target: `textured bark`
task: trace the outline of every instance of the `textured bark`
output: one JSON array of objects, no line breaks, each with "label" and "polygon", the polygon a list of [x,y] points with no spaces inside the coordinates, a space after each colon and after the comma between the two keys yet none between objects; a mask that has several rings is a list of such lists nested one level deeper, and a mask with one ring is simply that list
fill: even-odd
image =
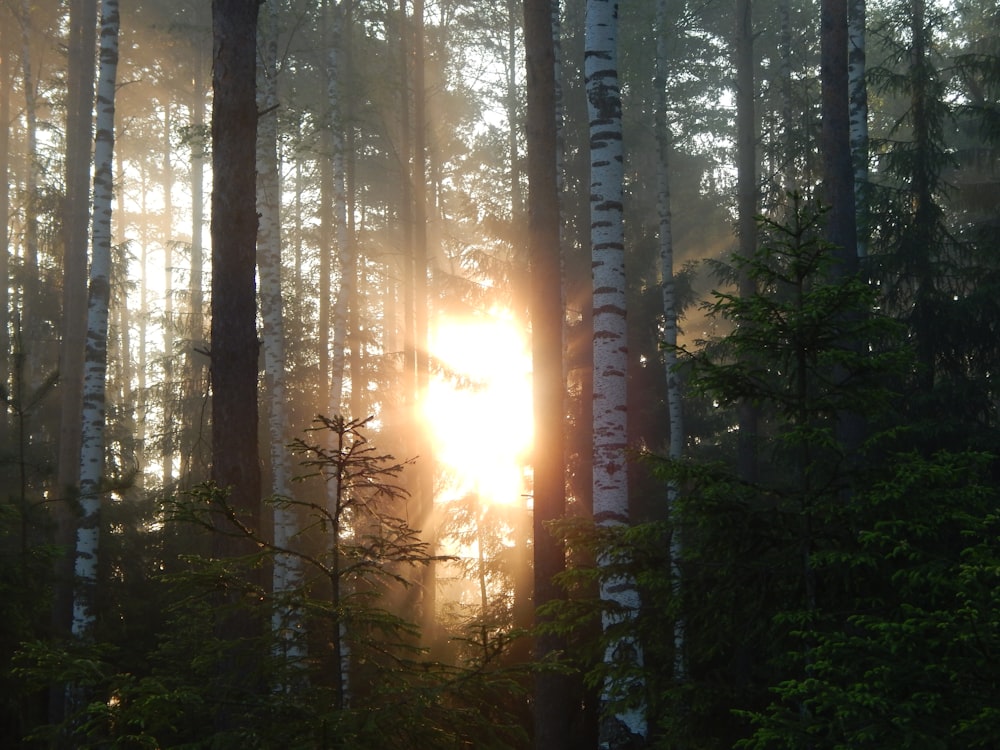
[{"label": "textured bark", "polygon": [[[563,431],[564,405],[560,231],[557,177],[554,41],[551,0],[524,0],[524,19],[527,83],[527,108],[528,246],[531,280],[531,304],[533,379],[533,402],[535,429],[533,464],[533,513],[534,603],[537,608],[561,596],[553,580],[565,566],[565,550],[545,526],[565,514],[564,436]],[[569,694],[564,676],[542,672],[535,676],[534,695],[535,747],[541,750],[567,750],[571,747]],[[536,660],[544,659],[566,648],[563,638],[552,634],[539,636],[535,645]]]},{"label": "textured bark", "polygon": [[88,298],[87,329],[82,410],[82,434],[80,460],[80,503],[82,512],[77,531],[75,566],[76,585],[74,594],[72,632],[77,639],[90,637],[95,621],[94,603],[97,581],[102,476],[104,468],[104,446],[108,324],[110,292],[115,90],[118,56],[118,0],[102,0],[101,17],[100,68],[97,92],[97,119],[94,155],[95,169],[91,267]]},{"label": "textured bark", "polygon": [[213,152],[212,237],[212,329],[211,334],[213,479],[220,487],[231,489],[230,503],[239,511],[257,519],[260,496],[260,481],[257,446],[257,375],[258,345],[256,328],[255,251],[257,234],[255,155],[256,124],[255,81],[257,0],[213,0],[214,55],[213,80],[214,100],[212,123]]},{"label": "textured bark", "polygon": [[[593,463],[594,518],[599,525],[610,526],[628,523],[629,518],[626,450],[627,434],[626,393],[627,368],[626,303],[623,215],[623,157],[621,100],[617,70],[617,38],[618,4],[613,0],[588,0],[586,20],[585,73],[590,139],[590,203],[593,298],[593,426],[594,430]],[[629,708],[619,708],[602,720],[600,743],[609,748],[624,747],[647,734],[644,706],[634,705]],[[603,617],[605,631],[636,615],[640,603],[634,581],[619,575],[605,577],[600,588],[601,599],[619,611]],[[604,659],[629,668],[641,667],[642,653],[637,639],[620,636],[608,644]],[[602,699],[605,705],[636,687],[635,677],[605,682]]]},{"label": "textured bark", "polygon": [[[655,84],[656,88],[656,109],[654,115],[654,123],[658,154],[657,171],[657,202],[659,225],[659,254],[664,326],[664,359],[666,390],[669,419],[669,458],[676,461],[682,458],[684,441],[681,385],[679,376],[675,371],[677,360],[678,317],[675,288],[669,163],[671,143],[667,112],[666,82],[668,73],[667,58],[667,0],[657,0],[656,7],[657,42]],[[679,489],[677,481],[669,481],[667,488],[667,513],[672,522],[671,551],[671,575],[674,593],[679,596],[681,584],[679,562],[682,552],[682,537],[676,511]],[[684,656],[684,623],[679,617],[674,623],[674,678],[681,681],[686,675]]]},{"label": "textured bark", "polygon": [[[228,505],[246,526],[258,530],[260,519],[261,482],[258,452],[258,421],[257,380],[258,346],[256,324],[255,254],[257,230],[255,172],[257,113],[255,95],[257,0],[213,0],[213,90],[212,137],[213,179],[211,217],[212,256],[211,347],[212,421],[212,481],[228,493]],[[243,611],[215,622],[216,634],[234,644],[219,665],[219,704],[214,720],[216,731],[229,732],[238,727],[236,691],[254,692],[258,686],[256,665],[261,657],[251,645],[261,626],[251,613]],[[215,557],[232,558],[256,552],[250,539],[218,532],[212,537]],[[238,604],[240,594],[232,590],[220,593],[220,606]],[[215,521],[223,532],[231,531],[230,520],[220,513]]]}]

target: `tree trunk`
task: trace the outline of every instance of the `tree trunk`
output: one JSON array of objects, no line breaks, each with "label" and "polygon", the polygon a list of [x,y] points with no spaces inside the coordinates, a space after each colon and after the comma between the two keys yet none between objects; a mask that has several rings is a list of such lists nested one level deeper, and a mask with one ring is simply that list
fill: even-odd
[{"label": "tree trunk", "polygon": [[[667,78],[667,0],[657,0],[656,7],[657,42],[655,83],[656,93],[656,108],[654,122],[658,154],[657,171],[657,203],[659,223],[659,253],[664,323],[664,359],[666,390],[669,419],[669,458],[676,461],[682,458],[684,440],[680,378],[675,370],[677,363],[678,316],[675,291],[669,161],[671,142],[667,114],[666,82]],[[676,508],[679,492],[678,483],[672,480],[667,485],[667,514],[672,524],[671,541],[671,573],[673,593],[679,597],[681,590],[681,583],[679,563],[682,552],[682,535]],[[684,657],[684,624],[680,616],[674,623],[674,680],[684,680],[686,672]]]},{"label": "tree trunk", "polygon": [[164,198],[164,233],[162,243],[164,255],[163,385],[161,390],[163,417],[161,456],[162,472],[162,486],[167,493],[173,492],[174,473],[173,469],[176,435],[179,428],[177,402],[179,391],[175,382],[173,365],[175,332],[173,275],[174,269],[173,240],[171,232],[173,213],[172,192],[174,179],[173,175],[171,133],[173,125],[171,104],[167,101],[164,105],[163,140],[163,158],[161,170],[162,189]]},{"label": "tree trunk", "polygon": [[869,157],[868,116],[868,103],[866,77],[866,0],[848,0],[848,34],[849,42],[848,65],[850,143],[854,173],[854,194],[856,211],[857,255],[860,260],[867,256],[868,240],[868,191],[868,161]]},{"label": "tree trunk", "polygon": [[[553,578],[565,568],[565,550],[545,525],[565,513],[563,343],[563,325],[559,207],[557,183],[555,68],[552,0],[524,0],[524,15],[527,91],[528,254],[530,263],[534,422],[533,475],[534,602],[536,609],[561,596]],[[566,676],[541,671],[536,674],[534,688],[534,715],[535,747],[541,750],[569,750],[571,710]],[[565,639],[555,634],[538,635],[535,646],[535,660],[542,660],[565,649]]]},{"label": "tree trunk", "polygon": [[260,282],[260,298],[266,391],[269,407],[268,431],[270,452],[271,480],[270,494],[278,500],[273,510],[274,544],[278,548],[273,565],[272,592],[276,600],[271,619],[277,655],[293,667],[298,666],[306,653],[301,611],[285,602],[288,596],[299,589],[302,581],[301,558],[288,552],[296,542],[299,526],[295,508],[281,503],[279,499],[292,497],[290,460],[287,447],[289,443],[285,380],[286,364],[281,274],[280,172],[277,151],[277,58],[278,16],[276,0],[266,0],[264,16],[261,23],[261,58],[258,70],[257,107],[262,114],[258,122],[257,145],[257,209],[259,217],[257,240],[257,259]]},{"label": "tree trunk", "polygon": [[[31,62],[31,8],[28,0],[22,0],[20,8],[21,13],[22,49],[22,79],[25,107],[25,183],[22,291],[21,308],[21,328],[27,341],[37,344],[41,338],[37,329],[39,317],[36,307],[40,290],[38,261],[39,243],[38,209],[39,195],[39,172],[37,136],[37,88]],[[24,382],[33,382],[38,374],[39,353],[36,346],[28,346],[26,352]]]},{"label": "tree trunk", "polygon": [[[621,101],[617,70],[617,38],[618,4],[615,0],[588,0],[586,17],[585,72],[590,139],[590,205],[593,296],[593,390],[594,462],[593,471],[594,517],[599,526],[610,527],[629,523],[629,506],[626,451],[627,439],[626,388],[627,379],[626,292],[623,217],[623,157]],[[607,707],[624,693],[639,689],[638,678],[632,671],[642,666],[641,645],[635,637],[616,637],[607,645],[604,660],[631,673],[623,679],[604,681],[602,703]],[[603,718],[599,741],[609,748],[625,747],[645,738],[647,730],[644,706],[614,709]],[[606,634],[615,626],[636,616],[640,603],[634,581],[622,575],[608,575],[601,581],[600,599],[619,611],[602,617]],[[608,561],[602,558],[597,564],[606,565]]]},{"label": "tree trunk", "polygon": [[[255,251],[257,233],[255,155],[257,112],[255,96],[256,36],[258,4],[256,0],[213,0],[213,93],[212,135],[213,176],[211,234],[212,238],[211,367],[212,391],[212,480],[228,493],[228,504],[247,526],[259,529],[261,489],[257,434],[258,424],[257,379],[258,346],[256,326]],[[234,650],[220,663],[221,684],[230,690],[254,690],[257,683],[254,666],[260,657],[248,645],[246,649]],[[255,638],[260,626],[249,612],[217,621],[217,635],[230,641]],[[248,539],[217,532],[213,537],[214,554],[222,559],[255,552],[253,543]],[[232,695],[222,694],[216,716],[216,729],[232,732],[238,725]],[[233,591],[223,603],[237,604],[239,594]],[[227,531],[231,529],[228,520],[220,516],[216,522]]]},{"label": "tree trunk", "polygon": [[[755,252],[757,240],[756,221],[758,210],[755,104],[755,83],[753,49],[752,0],[737,0],[734,63],[736,74],[736,93],[738,254],[744,258],[751,258]],[[758,420],[757,409],[749,401],[743,400],[737,405],[738,433],[738,472],[743,481],[754,482],[757,478],[757,442]],[[746,298],[753,296],[757,290],[745,269],[738,280],[740,296]]]},{"label": "tree trunk", "polygon": [[191,105],[190,180],[192,203],[190,263],[188,336],[191,342],[186,346],[186,374],[188,399],[187,418],[184,428],[185,439],[181,447],[182,462],[181,475],[187,483],[196,484],[207,478],[207,466],[201,440],[204,424],[203,398],[208,389],[205,351],[207,347],[204,310],[204,245],[203,241],[206,144],[204,129],[205,120],[204,59],[201,42],[193,43],[193,76]]},{"label": "tree trunk", "polygon": [[836,272],[843,276],[851,276],[857,270],[857,246],[853,160],[851,149],[848,93],[848,41],[847,0],[821,0],[821,53],[823,200],[828,209],[826,235],[838,260]]},{"label": "tree trunk", "polygon": [[331,365],[331,382],[329,394],[330,415],[343,414],[343,391],[346,357],[348,313],[355,294],[357,273],[356,244],[348,234],[345,144],[341,87],[343,68],[342,61],[343,27],[348,10],[340,2],[328,3],[329,21],[332,25],[332,33],[328,41],[329,49],[327,73],[327,97],[330,110],[328,126],[330,130],[334,223],[340,283],[332,314],[333,334]]},{"label": "tree trunk", "polygon": [[[412,84],[413,106],[413,159],[411,177],[413,204],[413,275],[415,382],[413,405],[418,411],[427,393],[429,382],[429,317],[427,210],[427,125],[424,47],[425,38],[424,0],[413,0],[413,79]],[[417,453],[421,457],[415,468],[416,478],[415,498],[422,537],[428,544],[432,556],[436,547],[436,534],[434,527],[433,448],[424,429],[418,428],[419,420],[415,412],[412,418],[419,443]],[[421,625],[426,639],[435,640],[436,620],[436,566],[430,561],[422,570]]]},{"label": "tree trunk", "polygon": [[102,0],[101,21],[100,69],[97,92],[97,118],[94,157],[95,167],[92,253],[88,299],[87,330],[82,410],[82,433],[80,463],[80,501],[82,512],[77,531],[75,567],[76,585],[74,595],[72,633],[78,640],[91,637],[96,617],[94,609],[97,575],[101,497],[101,482],[104,466],[105,403],[111,260],[111,221],[112,213],[115,89],[118,58],[118,35],[119,23],[118,0]]},{"label": "tree trunk", "polygon": [[[0,130],[0,219],[3,235],[3,244],[0,248],[0,310],[10,310],[10,211],[10,127],[5,127]],[[12,73],[9,54],[2,54],[0,58],[0,122],[10,123]],[[12,371],[10,326],[5,322],[0,328],[0,383],[11,393]],[[0,11],[0,49],[7,50],[11,48],[11,25],[4,6]],[[0,418],[0,444],[6,445],[9,434],[8,412],[5,408]]]},{"label": "tree trunk", "polygon": [[79,481],[83,368],[87,315],[87,264],[90,197],[90,171],[93,130],[95,55],[97,16],[97,0],[71,0],[70,9],[68,51],[65,179],[66,191],[63,230],[63,298],[62,339],[60,353],[60,435],[57,486],[58,493],[75,492]]}]

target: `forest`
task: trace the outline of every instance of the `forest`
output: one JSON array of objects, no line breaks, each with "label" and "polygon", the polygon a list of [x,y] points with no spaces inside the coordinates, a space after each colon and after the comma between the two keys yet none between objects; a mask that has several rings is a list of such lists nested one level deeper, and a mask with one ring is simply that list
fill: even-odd
[{"label": "forest", "polygon": [[0,13],[0,191],[7,244],[0,257],[0,746],[12,748],[538,750],[957,750],[1000,748],[1000,387],[1000,91],[1000,7],[995,0],[499,0],[2,0]]}]

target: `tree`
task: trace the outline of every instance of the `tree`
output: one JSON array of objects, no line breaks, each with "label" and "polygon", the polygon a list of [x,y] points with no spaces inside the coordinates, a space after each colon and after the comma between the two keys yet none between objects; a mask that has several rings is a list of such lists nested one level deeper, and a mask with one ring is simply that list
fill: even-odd
[{"label": "tree", "polygon": [[87,339],[83,388],[82,434],[80,460],[80,501],[82,512],[76,535],[75,577],[76,583],[73,605],[72,634],[79,639],[90,639],[96,621],[95,600],[100,528],[100,512],[103,492],[105,441],[105,404],[109,307],[111,282],[111,231],[113,176],[115,89],[118,60],[118,39],[119,17],[117,0],[102,0],[100,66],[97,94],[97,117],[94,156],[95,165],[92,257],[88,298]]},{"label": "tree", "polygon": [[[737,169],[737,215],[738,255],[750,258],[757,245],[756,220],[759,199],[757,181],[756,118],[755,111],[756,81],[754,70],[754,42],[752,8],[751,0],[736,0],[736,23],[733,49],[736,93]],[[741,475],[749,482],[755,481],[757,474],[758,415],[755,405],[749,402],[739,404],[738,449]],[[748,297],[753,295],[753,285],[748,276],[744,275],[738,278],[740,293]]]},{"label": "tree", "polygon": [[[881,421],[898,401],[884,384],[908,362],[898,347],[899,327],[883,316],[856,314],[873,309],[877,290],[858,278],[834,274],[839,252],[824,239],[823,214],[794,194],[787,211],[788,222],[764,221],[759,232],[764,241],[750,258],[736,257],[739,270],[753,282],[754,295],[717,291],[706,307],[711,318],[729,322],[729,334],[701,342],[698,351],[679,350],[687,369],[688,392],[724,410],[723,433],[735,422],[734,406],[746,399],[760,405],[759,479],[751,484],[741,477],[737,457],[718,456],[712,435],[699,435],[696,443],[708,448],[693,462],[662,462],[661,474],[684,485],[679,517],[687,533],[683,559],[686,587],[680,592],[687,632],[688,685],[670,688],[659,708],[682,704],[693,708],[678,729],[700,735],[709,732],[732,743],[746,732],[747,711],[760,710],[770,699],[770,690],[787,676],[790,652],[806,670],[812,662],[808,639],[795,636],[815,619],[856,605],[849,571],[824,563],[852,544],[853,522],[844,502],[863,493],[866,467],[836,438],[840,413],[848,410]],[[671,620],[677,604],[671,595],[650,605],[652,619],[642,629],[655,632]],[[872,342],[872,350],[861,354],[850,344],[857,339]],[[640,579],[656,590],[659,586],[640,573]]]},{"label": "tree", "polygon": [[[555,577],[565,567],[565,551],[548,527],[549,522],[562,516],[565,509],[564,435],[563,324],[560,246],[560,218],[557,188],[555,78],[551,0],[525,0],[524,13],[527,78],[527,138],[529,210],[528,254],[530,263],[533,382],[532,386],[535,429],[533,464],[533,516],[534,602],[536,609],[546,605],[557,596]],[[540,671],[535,678],[535,706],[534,723],[536,748],[569,748],[569,712],[565,679],[553,672]],[[535,644],[535,658],[542,662],[563,650],[561,638],[540,633]]]},{"label": "tree", "polygon": [[[257,132],[257,201],[259,220],[257,240],[257,263],[260,280],[260,301],[265,376],[268,410],[268,430],[271,479],[270,494],[276,498],[290,498],[292,494],[290,465],[286,446],[288,442],[285,365],[285,332],[282,296],[281,259],[282,255],[280,197],[281,187],[277,149],[278,87],[277,75],[278,17],[276,0],[267,0],[261,26],[261,50],[258,71],[258,111],[262,113]],[[279,551],[275,555],[271,590],[279,602],[272,612],[272,628],[276,637],[276,649],[291,663],[297,663],[305,656],[302,614],[295,607],[284,605],[283,598],[299,588],[301,579],[301,560],[290,553]],[[299,532],[298,518],[293,507],[278,501],[273,512],[274,544],[279,550],[291,549]]]},{"label": "tree", "polygon": [[[626,449],[627,435],[626,397],[627,368],[623,203],[623,162],[621,98],[617,73],[617,2],[613,0],[588,0],[586,22],[585,76],[590,128],[591,246],[593,269],[593,306],[594,426],[593,465],[594,519],[601,527],[628,524],[629,514]],[[601,598],[608,608],[601,625],[612,634],[604,655],[605,663],[626,667],[642,664],[641,646],[629,630],[640,604],[634,582],[625,577],[615,577],[601,582]],[[645,704],[639,692],[642,684],[627,676],[623,681],[610,677],[603,686],[602,701],[605,714],[601,729],[600,743],[610,748],[624,747],[646,734]]]},{"label": "tree", "polygon": [[[212,115],[213,173],[211,234],[212,238],[211,363],[212,403],[212,482],[228,494],[231,507],[251,529],[259,527],[261,487],[257,433],[258,420],[257,381],[258,344],[256,326],[255,254],[257,235],[255,156],[257,124],[255,81],[258,0],[213,0],[213,108]],[[233,683],[253,692],[257,679],[254,653],[247,647],[247,653],[233,653],[221,668]],[[246,612],[231,618],[219,617],[218,633],[234,641],[254,638],[260,627]],[[254,551],[254,546],[242,538],[219,534],[213,538],[218,558],[238,557]],[[221,731],[235,731],[235,715],[221,702],[215,725]],[[240,595],[231,589],[222,596],[224,601]],[[228,527],[228,518],[218,518],[219,526]]]},{"label": "tree", "polygon": [[[670,197],[670,133],[667,118],[667,0],[657,0],[656,9],[657,48],[654,84],[656,88],[656,107],[654,115],[658,157],[657,164],[657,202],[659,225],[659,276],[662,289],[664,358],[666,393],[669,417],[669,458],[676,461],[682,459],[685,436],[683,427],[681,382],[677,366],[678,318],[678,305],[674,263],[674,254]],[[674,677],[682,681],[684,674],[684,623],[679,617],[673,626],[674,638]],[[671,537],[671,573],[678,591],[681,584],[678,564],[682,554],[682,542],[680,524],[674,524]],[[666,510],[668,517],[675,517],[679,488],[675,481],[667,485]]]},{"label": "tree", "polygon": [[853,157],[851,147],[851,134],[848,77],[848,6],[846,0],[823,0],[821,7],[822,152],[823,158],[823,199],[830,208],[826,221],[827,239],[835,247],[840,249],[841,262],[833,271],[849,275],[857,270],[857,240]]}]

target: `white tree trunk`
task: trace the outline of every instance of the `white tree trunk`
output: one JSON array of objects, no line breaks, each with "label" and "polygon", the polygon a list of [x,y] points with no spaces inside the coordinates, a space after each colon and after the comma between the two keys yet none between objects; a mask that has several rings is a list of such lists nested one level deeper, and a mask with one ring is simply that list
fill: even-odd
[{"label": "white tree trunk", "polygon": [[[617,71],[617,27],[618,5],[617,0],[588,0],[586,16],[585,73],[590,139],[591,242],[593,275],[593,354],[594,376],[593,399],[593,500],[595,521],[604,527],[628,523],[626,379],[627,375],[626,300],[623,216],[623,154],[620,92]],[[600,596],[611,607],[602,622],[606,633],[619,627],[636,615],[640,600],[633,580],[616,575],[602,582]],[[647,731],[644,706],[635,701],[630,708],[618,708],[601,723],[601,747],[616,748],[632,736],[645,737]],[[618,635],[608,643],[604,660],[636,671],[642,664],[641,646],[635,638]],[[605,683],[602,698],[604,705],[639,687],[637,672],[633,677]]]},{"label": "white tree trunk", "polygon": [[[284,335],[281,289],[280,185],[277,151],[277,15],[276,0],[267,0],[261,19],[257,96],[259,113],[257,144],[257,208],[259,216],[257,250],[265,373],[269,411],[268,427],[272,476],[271,494],[278,498],[290,498],[292,494],[288,451]],[[277,601],[272,617],[276,648],[289,663],[299,663],[306,654],[301,612],[281,600],[301,587],[301,560],[295,555],[280,551],[275,555],[273,571],[273,592]],[[274,507],[274,541],[279,550],[291,549],[299,530],[295,509],[278,502]]]},{"label": "white tree trunk", "polygon": [[75,565],[76,586],[73,605],[72,634],[78,638],[89,637],[95,621],[94,600],[96,587],[99,538],[100,485],[104,466],[105,401],[111,260],[111,238],[115,97],[119,23],[118,0],[102,0],[101,12],[100,61],[97,97],[92,253],[88,299],[88,313],[83,395],[80,491],[82,514],[77,531]]},{"label": "white tree trunk", "polygon": [[[664,360],[669,420],[669,459],[678,461],[682,456],[684,439],[680,380],[675,370],[677,363],[677,318],[672,237],[672,221],[669,170],[670,135],[667,120],[666,82],[667,78],[667,0],[657,0],[656,11],[657,42],[656,63],[656,102],[655,125],[658,154],[657,172],[660,270],[664,323],[663,338],[665,347]],[[682,551],[682,538],[676,512],[679,487],[676,481],[669,481],[667,488],[667,508],[672,527],[670,550],[672,587],[675,596],[679,596],[681,585],[679,562]],[[674,623],[674,676],[677,681],[683,679],[686,672],[684,657],[684,622],[679,617]]]}]

